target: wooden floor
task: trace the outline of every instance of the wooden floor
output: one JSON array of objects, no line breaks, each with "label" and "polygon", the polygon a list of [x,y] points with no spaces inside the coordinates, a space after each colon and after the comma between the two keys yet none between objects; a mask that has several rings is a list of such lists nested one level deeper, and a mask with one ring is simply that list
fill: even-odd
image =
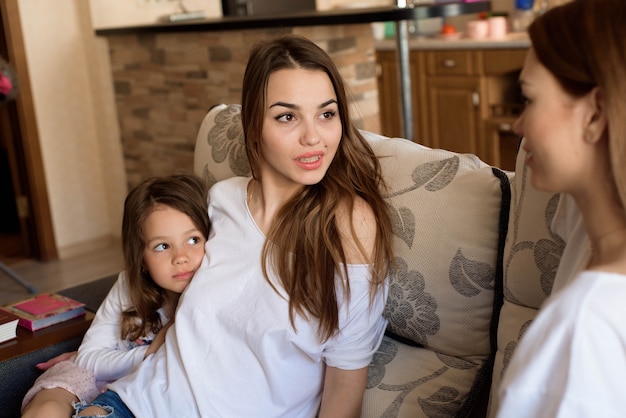
[{"label": "wooden floor", "polygon": [[[7,267],[36,289],[37,293],[49,291],[56,291],[95,280],[118,273],[123,267],[120,241],[112,241],[110,245],[93,252],[59,261],[43,263],[35,260],[25,260],[8,263]],[[29,297],[31,294],[28,289],[20,284],[5,273],[0,265],[0,305]]]}]

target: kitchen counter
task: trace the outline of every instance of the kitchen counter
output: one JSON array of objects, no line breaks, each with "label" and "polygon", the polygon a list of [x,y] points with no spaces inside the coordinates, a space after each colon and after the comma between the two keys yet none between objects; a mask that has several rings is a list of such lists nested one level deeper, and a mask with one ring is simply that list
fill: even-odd
[{"label": "kitchen counter", "polygon": [[[530,47],[530,41],[526,32],[524,32],[508,33],[505,38],[499,39],[492,39],[488,38],[482,39],[472,39],[464,37],[453,40],[434,37],[409,37],[409,49],[414,50],[436,50],[453,49],[457,50],[468,49],[508,49],[515,48],[526,49]],[[395,38],[378,40],[374,44],[377,50],[394,50],[398,47]]]}]

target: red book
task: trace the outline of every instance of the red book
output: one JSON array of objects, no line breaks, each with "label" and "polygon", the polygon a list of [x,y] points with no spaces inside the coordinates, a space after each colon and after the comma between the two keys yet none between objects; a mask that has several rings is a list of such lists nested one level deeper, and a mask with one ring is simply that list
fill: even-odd
[{"label": "red book", "polygon": [[16,338],[17,334],[17,328],[19,317],[8,312],[0,310],[0,343]]},{"label": "red book", "polygon": [[78,317],[85,314],[85,304],[59,294],[53,293],[45,293],[30,298],[6,305],[0,309],[19,317],[19,325],[29,330],[34,331],[71,319]]}]

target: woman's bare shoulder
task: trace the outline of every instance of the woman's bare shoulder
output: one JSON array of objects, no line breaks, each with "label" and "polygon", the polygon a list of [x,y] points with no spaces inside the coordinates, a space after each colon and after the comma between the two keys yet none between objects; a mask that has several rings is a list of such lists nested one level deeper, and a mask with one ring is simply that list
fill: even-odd
[{"label": "woman's bare shoulder", "polygon": [[[346,259],[349,264],[370,264],[373,252],[376,234],[376,220],[373,212],[370,206],[361,198],[357,196],[352,209],[352,229],[350,226],[350,219],[348,205],[347,201],[342,202],[338,207],[336,218],[339,231],[342,238],[342,242]],[[354,234],[352,232],[353,228]]]}]

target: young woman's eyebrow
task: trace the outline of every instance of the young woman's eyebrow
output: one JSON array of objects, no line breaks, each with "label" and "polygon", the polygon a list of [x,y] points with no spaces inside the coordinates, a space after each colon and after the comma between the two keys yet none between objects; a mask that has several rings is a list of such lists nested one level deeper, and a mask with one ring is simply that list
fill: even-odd
[{"label": "young woman's eyebrow", "polygon": [[[275,107],[278,106],[285,107],[291,109],[297,110],[300,109],[300,106],[293,104],[279,101],[270,105],[269,108]],[[331,99],[319,105],[320,109],[325,107],[333,103],[337,103],[337,99]]]},{"label": "young woman's eyebrow", "polygon": [[275,103],[270,105],[269,108],[275,107],[278,106],[285,107],[291,109],[299,109],[299,106],[297,105],[279,101]]}]

